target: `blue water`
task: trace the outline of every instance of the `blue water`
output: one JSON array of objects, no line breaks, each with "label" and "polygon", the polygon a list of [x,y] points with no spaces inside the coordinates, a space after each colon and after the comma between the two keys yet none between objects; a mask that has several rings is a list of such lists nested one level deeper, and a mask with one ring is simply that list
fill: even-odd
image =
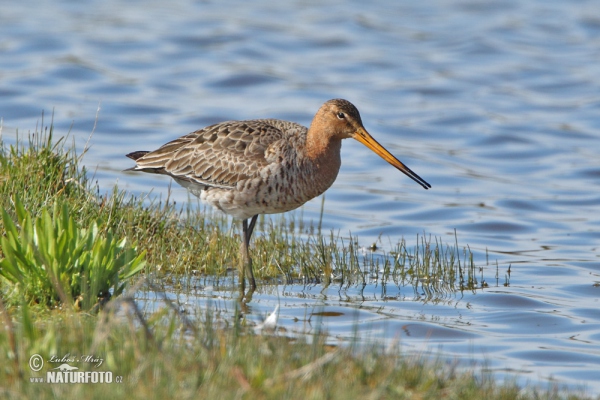
[{"label": "blue water", "polygon": [[[44,109],[47,124],[53,112],[57,134],[70,132],[80,150],[89,139],[91,148],[83,160],[105,192],[115,185],[139,194],[154,188],[153,195],[167,197],[169,180],[120,172],[133,164],[122,155],[134,150],[151,150],[172,139],[221,120],[273,117],[309,124],[317,108],[328,99],[342,96],[357,105],[368,131],[434,187],[426,192],[358,143],[347,140],[342,149],[343,166],[337,181],[326,195],[323,229],[357,236],[362,247],[377,241],[382,248],[404,236],[410,244],[417,234],[428,234],[453,244],[455,229],[460,244],[470,246],[490,288],[430,302],[416,291],[388,287],[385,297],[377,286],[345,291],[315,287],[267,287],[255,295],[250,307],[255,316],[264,315],[281,301],[280,324],[289,331],[304,332],[306,316],[316,307],[342,315],[321,318],[333,337],[350,338],[356,319],[372,336],[399,340],[406,351],[440,350],[450,357],[480,361],[500,377],[517,373],[522,381],[586,386],[589,393],[600,393],[600,33],[600,8],[595,1],[409,1],[255,2],[67,0],[48,2],[27,0],[3,4],[0,13],[0,112],[3,140],[10,142],[16,134],[34,130]],[[321,198],[305,205],[302,216],[307,222],[319,220]],[[185,190],[173,186],[171,197],[182,203],[189,199]],[[207,296],[202,292],[188,304],[202,303]],[[510,264],[510,286],[502,286]],[[498,263],[499,284],[494,280]]]}]

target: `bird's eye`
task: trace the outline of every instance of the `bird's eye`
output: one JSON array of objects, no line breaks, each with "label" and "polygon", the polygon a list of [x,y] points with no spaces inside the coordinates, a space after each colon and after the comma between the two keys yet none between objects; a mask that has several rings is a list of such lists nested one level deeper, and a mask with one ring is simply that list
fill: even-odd
[{"label": "bird's eye", "polygon": [[338,112],[337,115],[338,119],[345,119],[346,115],[342,112]]}]

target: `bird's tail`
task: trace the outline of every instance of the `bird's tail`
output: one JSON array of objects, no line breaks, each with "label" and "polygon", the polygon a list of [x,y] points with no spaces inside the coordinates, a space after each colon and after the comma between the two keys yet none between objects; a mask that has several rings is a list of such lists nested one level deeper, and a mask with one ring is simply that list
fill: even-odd
[{"label": "bird's tail", "polygon": [[[135,151],[125,155],[127,157],[135,161],[147,154],[150,151]],[[125,171],[133,171],[138,170],[137,165],[136,166],[123,170]]]},{"label": "bird's tail", "polygon": [[128,154],[125,156],[131,159],[136,160],[142,157],[148,153],[150,152],[148,151],[135,151],[133,152]]}]

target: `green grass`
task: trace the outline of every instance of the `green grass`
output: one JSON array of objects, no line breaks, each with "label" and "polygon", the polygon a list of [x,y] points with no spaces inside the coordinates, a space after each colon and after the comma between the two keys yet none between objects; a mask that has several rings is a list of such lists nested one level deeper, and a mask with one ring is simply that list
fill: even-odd
[{"label": "green grass", "polygon": [[[557,391],[522,390],[513,384],[496,384],[491,377],[479,371],[459,372],[450,366],[402,355],[399,348],[382,350],[381,346],[356,343],[346,347],[333,347],[325,345],[325,336],[317,335],[302,340],[283,337],[256,335],[243,318],[234,318],[226,328],[216,326],[214,317],[207,310],[199,320],[190,321],[175,308],[167,306],[154,313],[142,313],[130,293],[115,297],[97,314],[75,312],[73,308],[49,309],[44,302],[29,302],[23,291],[0,277],[0,312],[4,329],[0,330],[0,398],[18,399],[41,398],[260,398],[319,398],[493,399],[584,398]],[[203,275],[226,279],[239,267],[239,227],[231,237],[227,218],[187,207],[180,210],[171,202],[146,202],[117,189],[103,195],[93,186],[72,147],[66,146],[64,138],[53,143],[51,129],[29,135],[26,143],[19,141],[13,146],[0,145],[0,207],[6,211],[0,234],[8,238],[12,229],[8,219],[21,226],[14,198],[19,198],[31,219],[51,219],[55,203],[66,206],[71,223],[82,231],[96,223],[96,229],[136,244],[138,252],[146,252],[146,274],[156,280]],[[478,289],[483,285],[468,249],[420,236],[413,247],[401,240],[386,253],[362,253],[355,238],[345,238],[335,234],[321,235],[318,228],[295,220],[292,213],[273,220],[261,218],[252,248],[256,275],[264,286],[272,280],[292,282],[301,281],[341,286],[360,285],[367,281],[419,287],[432,294]],[[29,379],[44,376],[52,368],[48,364],[38,373],[29,368],[29,359],[37,353],[45,360],[68,354],[75,356],[90,355],[103,359],[102,366],[78,365],[84,370],[112,372],[114,378],[123,377],[122,383],[102,384],[60,384],[32,383]],[[7,250],[3,248],[0,257],[5,259]]]},{"label": "green grass", "polygon": [[[0,397],[10,399],[84,398],[88,399],[123,398],[158,399],[168,398],[187,399],[203,398],[292,399],[341,399],[356,398],[379,399],[531,399],[586,398],[575,394],[569,395],[556,389],[530,389],[524,391],[514,383],[496,384],[491,377],[480,371],[462,372],[448,365],[416,356],[403,356],[398,346],[383,349],[375,344],[334,347],[324,344],[325,335],[313,335],[307,340],[257,335],[239,319],[234,319],[234,326],[227,329],[216,327],[209,310],[196,321],[189,321],[173,307],[166,307],[152,314],[143,316],[133,299],[126,295],[115,299],[97,316],[80,313],[52,311],[26,306],[13,309],[10,315],[3,311],[11,329],[0,331]],[[108,384],[56,384],[32,382],[32,378],[47,378],[47,372],[61,364],[47,362],[54,356],[61,358],[66,355],[77,360],[83,355],[93,356],[94,363],[70,362],[82,371],[112,372],[113,383]],[[30,369],[29,360],[35,353],[41,356],[47,363],[38,373]]]}]

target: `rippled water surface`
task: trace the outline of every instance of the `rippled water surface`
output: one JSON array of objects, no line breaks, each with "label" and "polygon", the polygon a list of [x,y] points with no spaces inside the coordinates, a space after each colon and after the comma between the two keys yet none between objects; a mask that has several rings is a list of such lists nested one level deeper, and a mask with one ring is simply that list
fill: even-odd
[{"label": "rippled water surface", "polygon": [[[70,132],[81,150],[95,126],[90,149],[84,161],[107,192],[116,184],[137,194],[155,187],[153,194],[166,196],[170,180],[120,172],[133,164],[122,155],[133,150],[149,150],[190,131],[221,120],[274,117],[307,124],[323,101],[339,96],[358,106],[367,130],[434,187],[426,192],[355,141],[344,142],[340,176],[326,195],[323,229],[358,235],[362,247],[380,240],[382,247],[403,237],[410,241],[423,232],[453,244],[455,229],[460,244],[469,245],[490,287],[476,292],[446,294],[440,298],[424,296],[418,289],[371,285],[361,288],[270,286],[259,289],[248,308],[256,321],[280,303],[280,324],[289,332],[306,332],[323,325],[335,338],[351,339],[356,321],[371,337],[399,341],[406,351],[440,351],[451,359],[483,361],[500,377],[518,373],[522,381],[585,385],[589,393],[600,394],[600,7],[593,1],[446,1],[218,2],[185,0],[163,1],[26,1],[4,3],[0,15],[0,112],[3,140],[14,141],[15,133],[34,129],[44,109],[47,123],[53,111],[57,134]],[[212,306],[231,312],[234,302],[227,291],[201,289],[179,299],[189,305]],[[320,198],[304,206],[303,219],[318,221]],[[174,186],[172,196],[181,203],[188,200],[186,191]],[[503,286],[508,267],[512,266],[509,286]]]}]

